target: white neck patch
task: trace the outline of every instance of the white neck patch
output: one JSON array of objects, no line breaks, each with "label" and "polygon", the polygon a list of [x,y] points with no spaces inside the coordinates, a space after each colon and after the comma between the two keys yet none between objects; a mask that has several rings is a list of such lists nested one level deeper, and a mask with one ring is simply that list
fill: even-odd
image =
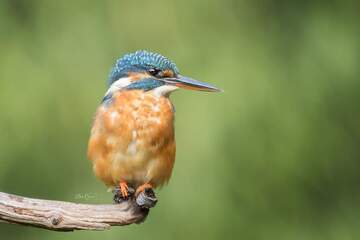
[{"label": "white neck patch", "polygon": [[156,88],[152,90],[152,91],[154,95],[154,96],[158,97],[165,96],[169,96],[170,93],[178,89],[178,87],[173,85],[163,85],[161,86]]},{"label": "white neck patch", "polygon": [[[122,89],[126,87],[132,83],[132,78],[130,77],[123,77],[125,78],[121,78],[112,83],[105,95],[106,96]],[[161,86],[156,88],[151,91],[152,92],[154,96],[158,97],[165,96],[169,96],[170,93],[178,89],[178,87],[173,85],[163,85]]]},{"label": "white neck patch", "polygon": [[125,78],[121,78],[112,83],[105,95],[105,96],[109,94],[111,94],[117,91],[122,89],[130,84],[131,84],[131,78],[129,77],[123,77]]}]

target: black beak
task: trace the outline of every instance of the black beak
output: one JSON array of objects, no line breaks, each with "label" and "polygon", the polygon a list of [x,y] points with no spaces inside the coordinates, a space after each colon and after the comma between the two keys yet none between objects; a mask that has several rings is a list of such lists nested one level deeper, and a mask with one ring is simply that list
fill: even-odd
[{"label": "black beak", "polygon": [[224,91],[214,86],[207,83],[192,79],[184,76],[178,75],[177,77],[171,78],[167,78],[163,80],[168,84],[174,85],[182,88],[200,91],[213,92],[220,92]]}]

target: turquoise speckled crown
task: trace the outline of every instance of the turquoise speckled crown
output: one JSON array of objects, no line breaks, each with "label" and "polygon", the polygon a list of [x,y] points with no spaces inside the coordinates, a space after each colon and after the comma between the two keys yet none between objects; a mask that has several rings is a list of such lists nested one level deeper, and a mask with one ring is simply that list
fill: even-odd
[{"label": "turquoise speckled crown", "polygon": [[173,62],[167,58],[157,53],[150,52],[143,50],[141,50],[134,53],[127,54],[122,57],[116,61],[115,65],[111,71],[109,77],[108,81],[110,85],[117,80],[122,77],[126,77],[128,72],[133,72],[146,71],[152,68],[157,68],[161,70],[171,69],[175,74],[179,74],[179,70]]}]

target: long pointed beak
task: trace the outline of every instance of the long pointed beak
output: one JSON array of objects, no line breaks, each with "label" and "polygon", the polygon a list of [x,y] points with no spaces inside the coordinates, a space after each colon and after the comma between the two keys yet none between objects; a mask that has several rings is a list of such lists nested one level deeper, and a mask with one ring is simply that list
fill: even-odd
[{"label": "long pointed beak", "polygon": [[200,91],[213,92],[220,92],[224,91],[214,86],[207,83],[192,79],[191,78],[179,75],[177,77],[173,78],[166,78],[165,81],[166,83],[177,86],[182,88]]}]

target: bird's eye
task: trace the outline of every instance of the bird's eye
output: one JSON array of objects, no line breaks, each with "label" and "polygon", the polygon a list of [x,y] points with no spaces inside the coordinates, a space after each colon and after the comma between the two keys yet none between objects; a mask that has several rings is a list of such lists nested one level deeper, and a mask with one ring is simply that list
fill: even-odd
[{"label": "bird's eye", "polygon": [[153,76],[157,77],[161,77],[162,75],[162,71],[160,69],[156,68],[152,68],[147,71]]}]

